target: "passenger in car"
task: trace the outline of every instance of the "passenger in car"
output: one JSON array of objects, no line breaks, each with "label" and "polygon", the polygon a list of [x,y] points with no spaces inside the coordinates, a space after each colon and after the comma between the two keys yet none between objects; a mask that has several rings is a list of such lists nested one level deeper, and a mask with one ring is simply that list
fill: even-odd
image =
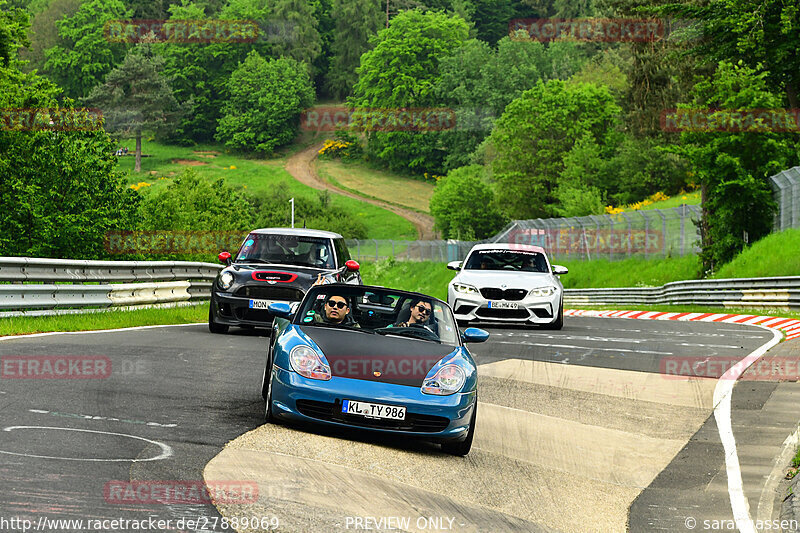
[{"label": "passenger in car", "polygon": [[342,325],[350,327],[361,327],[350,314],[350,306],[345,297],[338,295],[330,295],[325,299],[324,308],[321,313],[316,313],[313,318],[313,323],[324,323],[332,325]]},{"label": "passenger in car", "polygon": [[412,302],[410,309],[410,315],[407,321],[401,322],[394,325],[396,327],[408,327],[417,326],[426,327],[432,314],[432,308],[430,303],[423,300]]}]

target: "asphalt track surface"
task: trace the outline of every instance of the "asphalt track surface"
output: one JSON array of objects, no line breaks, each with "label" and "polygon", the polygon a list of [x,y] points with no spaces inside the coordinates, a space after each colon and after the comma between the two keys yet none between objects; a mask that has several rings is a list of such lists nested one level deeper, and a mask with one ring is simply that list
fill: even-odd
[{"label": "asphalt track surface", "polygon": [[[686,504],[693,490],[724,470],[724,458],[714,432],[711,399],[716,378],[674,379],[661,375],[667,361],[683,358],[743,358],[773,337],[762,328],[724,324],[568,317],[563,330],[556,332],[528,328],[486,327],[493,334],[487,343],[470,346],[479,366],[481,402],[474,449],[466,459],[447,456],[432,444],[373,436],[369,433],[262,424],[263,402],[260,395],[266,332],[233,329],[229,335],[210,335],[205,325],[195,325],[24,337],[0,341],[0,357],[90,356],[111,362],[109,375],[95,379],[12,379],[4,372],[0,388],[0,531],[16,531],[4,519],[28,519],[36,527],[41,519],[172,519],[171,531],[234,531],[221,525],[221,515],[276,519],[280,531],[620,531],[673,530],[674,502]],[[121,503],[108,496],[110,482],[201,481],[244,480],[258,484],[259,501],[233,505],[177,502]],[[734,388],[734,404],[758,413],[777,389],[776,383]],[[710,516],[731,517],[724,489],[702,502]],[[45,531],[100,531],[104,530],[52,526]],[[180,518],[202,521],[194,527],[175,527]]]}]

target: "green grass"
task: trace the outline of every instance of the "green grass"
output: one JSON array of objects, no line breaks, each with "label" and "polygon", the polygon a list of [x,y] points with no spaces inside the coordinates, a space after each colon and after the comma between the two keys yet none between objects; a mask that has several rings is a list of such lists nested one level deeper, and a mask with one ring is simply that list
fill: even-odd
[{"label": "green grass", "polygon": [[652,203],[652,204],[642,207],[643,210],[660,209],[667,209],[679,206],[683,204],[690,205],[699,205],[701,201],[700,191],[689,192],[682,194],[678,194],[666,200]]},{"label": "green grass", "polygon": [[362,164],[345,162],[338,160],[328,160],[320,159],[317,164],[318,172],[323,179],[340,188],[367,198],[376,199],[392,204],[428,213],[430,199],[433,193],[434,185],[430,183],[405,177],[383,170],[370,168]]},{"label": "green grass", "polygon": [[446,301],[447,295],[447,285],[457,273],[446,268],[444,263],[426,262],[397,262],[390,259],[371,263],[363,263],[360,268],[364,284],[383,286],[397,289],[423,293]]},{"label": "green grass", "polygon": [[[239,154],[231,153],[222,145],[210,144],[191,147],[170,146],[151,141],[143,140],[142,153],[151,156],[142,158],[142,173],[133,174],[134,156],[130,155],[119,158],[118,169],[128,172],[128,183],[132,185],[144,182],[154,189],[162,187],[188,167],[195,169],[199,175],[211,180],[222,178],[228,183],[241,186],[250,192],[269,191],[284,183],[291,194],[297,197],[312,197],[317,194],[315,190],[295,180],[285,169],[286,157],[282,156],[269,160],[245,158]],[[389,211],[356,199],[331,194],[331,203],[356,214],[367,226],[368,238],[381,239],[416,239],[417,233],[411,222]],[[302,226],[302,213],[296,213],[296,222]],[[130,150],[133,143],[127,143]],[[306,144],[313,141],[306,139]]]},{"label": "green grass", "polygon": [[699,257],[692,255],[681,257],[654,259],[631,258],[617,261],[600,260],[588,261],[553,261],[569,268],[569,273],[560,277],[565,288],[601,288],[651,286],[659,286],[672,281],[679,281],[696,278],[700,268]]},{"label": "green grass", "polygon": [[33,317],[18,317],[0,318],[0,336],[25,334],[58,331],[81,331],[111,329],[150,325],[195,323],[208,321],[208,303],[198,305],[169,308],[156,308],[126,311],[120,310],[55,316]]},{"label": "green grass", "polygon": [[791,276],[800,276],[800,229],[791,229],[772,234],[758,241],[741,253],[730,262],[724,265],[714,274],[715,278],[756,277]]}]

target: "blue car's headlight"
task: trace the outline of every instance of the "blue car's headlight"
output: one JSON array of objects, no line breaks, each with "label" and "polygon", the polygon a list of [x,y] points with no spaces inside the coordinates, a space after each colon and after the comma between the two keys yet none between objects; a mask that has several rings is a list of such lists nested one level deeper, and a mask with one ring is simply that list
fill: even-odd
[{"label": "blue car's headlight", "polygon": [[330,380],[332,376],[330,367],[324,355],[318,353],[310,347],[306,345],[299,345],[291,350],[289,358],[292,369],[299,374],[310,379],[323,380]]},{"label": "blue car's headlight", "polygon": [[463,386],[466,380],[466,374],[460,367],[454,364],[448,364],[436,369],[436,366],[429,372],[425,379],[421,388],[421,392],[425,394],[442,395],[450,395],[459,391]]}]

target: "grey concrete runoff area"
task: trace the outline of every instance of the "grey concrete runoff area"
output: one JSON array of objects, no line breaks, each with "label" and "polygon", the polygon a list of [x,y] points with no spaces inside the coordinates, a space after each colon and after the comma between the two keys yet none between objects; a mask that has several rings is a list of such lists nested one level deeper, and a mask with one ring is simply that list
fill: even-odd
[{"label": "grey concrete runoff area", "polygon": [[479,411],[473,449],[466,458],[444,455],[436,444],[358,431],[263,423],[260,391],[267,331],[233,329],[229,335],[211,335],[205,325],[164,326],[111,331],[27,336],[0,340],[0,531],[77,531],[141,531],[149,518],[152,530],[204,532],[253,531],[576,532],[795,531],[800,502],[788,494],[800,486],[784,477],[798,441],[800,340],[779,343],[733,385],[728,404],[719,400],[727,368],[773,340],[772,330],[718,323],[567,317],[564,329],[556,332],[533,328],[486,326],[492,335],[486,344],[470,345],[479,367]]}]

